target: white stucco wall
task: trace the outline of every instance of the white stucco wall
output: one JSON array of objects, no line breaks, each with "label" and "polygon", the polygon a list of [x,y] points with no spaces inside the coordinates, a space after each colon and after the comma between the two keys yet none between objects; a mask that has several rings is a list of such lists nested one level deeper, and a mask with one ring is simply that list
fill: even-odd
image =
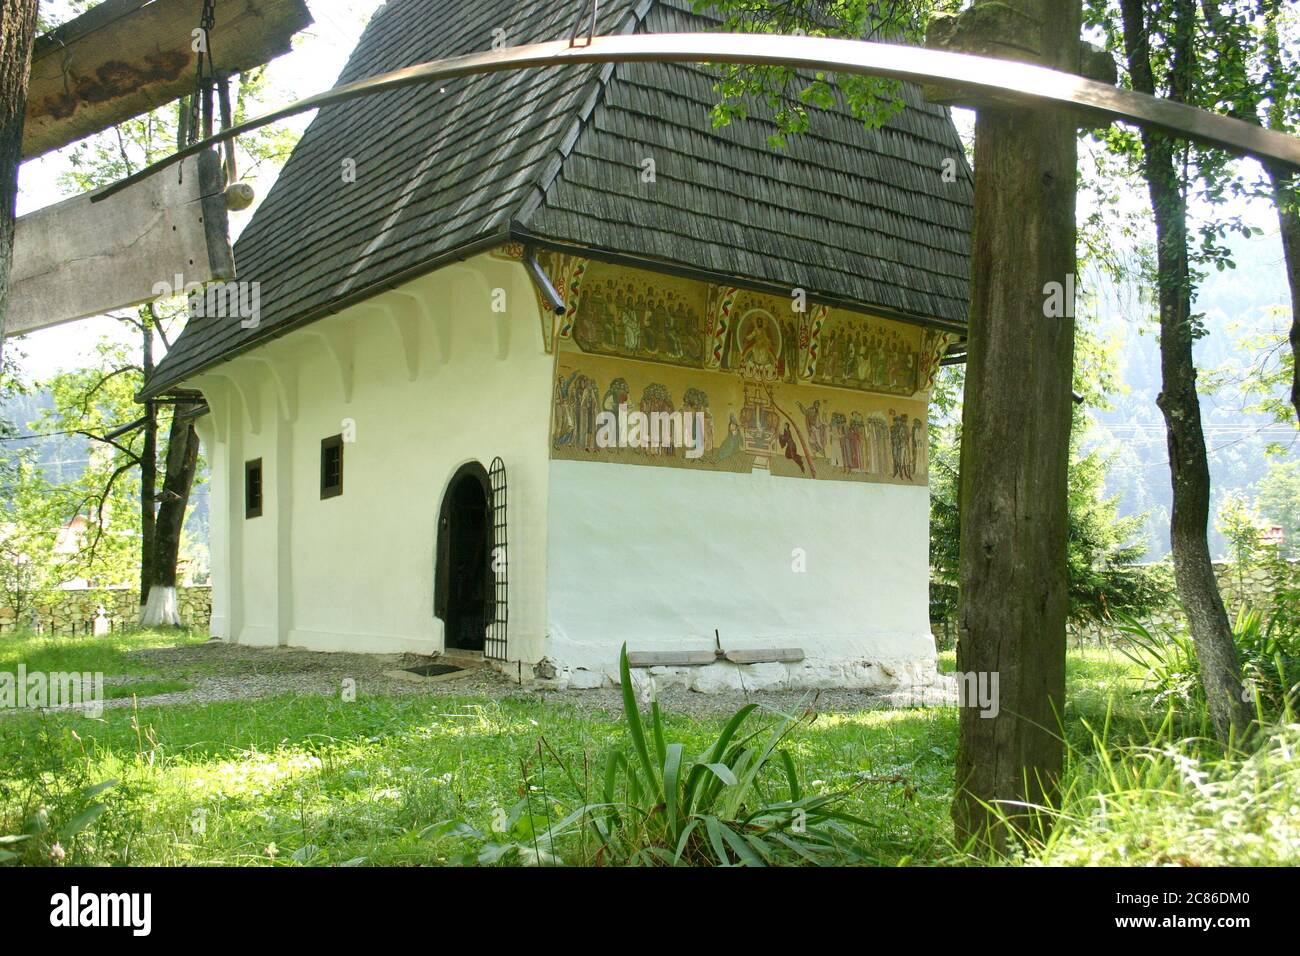
[{"label": "white stucco wall", "polygon": [[641,651],[712,650],[716,628],[724,650],[799,647],[808,655],[803,663],[654,670],[660,681],[708,689],[718,682],[741,686],[887,686],[926,681],[932,673],[935,649],[928,622],[928,488],[710,472],[606,463],[554,461],[550,477],[549,600],[550,653],[560,683],[592,683],[594,676],[616,677],[619,644]]},{"label": "white stucco wall", "polygon": [[[475,459],[487,469],[495,456],[504,459],[509,483],[510,657],[533,663],[544,655],[549,415],[553,358],[543,350],[537,297],[521,265],[483,255],[440,271],[288,335],[186,383],[203,390],[213,410],[200,433],[212,468],[214,635],[243,643],[358,652],[441,651],[443,623],[433,616],[433,564],[438,510],[448,481],[459,466]],[[323,501],[319,494],[320,441],[345,430],[345,419],[355,423],[356,441],[344,447],[344,494]],[[244,519],[243,462],[257,458],[264,463],[264,506],[261,518]],[[493,289],[505,289],[506,313],[492,312]]]},{"label": "white stucco wall", "polygon": [[[435,653],[443,649],[442,623],[432,614],[437,515],[448,481],[462,463],[503,458],[509,475],[509,672],[571,686],[592,686],[616,677],[619,644],[638,650],[712,649],[716,627],[725,650],[799,646],[808,656],[801,664],[718,665],[637,673],[705,690],[721,687],[891,686],[928,681],[935,652],[928,626],[928,493],[927,488],[549,460],[554,358],[543,350],[538,300],[522,265],[484,255],[442,270],[260,347],[185,383],[203,391],[213,410],[199,425],[212,476],[213,635],[232,641],[333,651]],[[357,440],[345,446],[344,493],[323,501],[319,494],[320,440],[344,431],[353,422]],[[257,458],[264,464],[263,515],[244,518],[244,462]],[[495,289],[505,289],[506,313],[491,311]],[[794,570],[800,548],[807,571]]]}]

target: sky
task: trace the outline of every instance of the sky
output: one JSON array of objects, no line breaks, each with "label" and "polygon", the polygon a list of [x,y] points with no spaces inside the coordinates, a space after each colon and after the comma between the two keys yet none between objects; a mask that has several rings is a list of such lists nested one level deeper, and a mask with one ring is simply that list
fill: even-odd
[{"label": "sky", "polygon": [[[374,10],[380,6],[383,0],[306,0],[315,22],[295,38],[293,51],[269,64],[268,78],[275,95],[275,106],[331,88]],[[21,355],[17,362],[27,380],[40,381],[63,369],[75,368],[85,363],[96,342],[104,337],[127,339],[119,322],[102,317],[82,320],[30,334],[19,342],[6,343],[6,362],[12,344]],[[17,205],[20,216],[69,197],[59,186],[59,177],[68,170],[71,146],[23,164],[20,170]],[[42,15],[50,19],[67,20],[67,0],[55,0],[42,4]],[[256,205],[245,212],[229,214],[232,242],[250,219]],[[264,197],[274,181],[274,174],[250,180],[259,198]],[[315,114],[311,112],[285,122],[289,126],[302,131]]]}]

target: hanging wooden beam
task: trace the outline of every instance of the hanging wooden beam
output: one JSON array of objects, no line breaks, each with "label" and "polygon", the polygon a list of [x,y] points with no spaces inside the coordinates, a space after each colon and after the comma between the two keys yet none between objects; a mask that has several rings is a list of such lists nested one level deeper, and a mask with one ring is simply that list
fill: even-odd
[{"label": "hanging wooden beam", "polygon": [[[174,171],[122,191],[103,202],[95,202],[96,193],[88,193],[17,219],[6,335],[17,335],[157,299],[157,285],[165,282],[179,294],[187,284],[234,278],[234,261],[228,238],[222,166],[218,153],[210,149],[186,160],[179,175]],[[176,288],[176,276],[182,277],[181,288]]]},{"label": "hanging wooden beam", "polygon": [[175,154],[109,187],[106,195],[152,175],[197,150],[295,115],[346,101],[424,83],[439,82],[458,77],[529,68],[543,68],[578,63],[659,62],[730,63],[768,65],[891,78],[1019,106],[1068,109],[1078,114],[1082,123],[1121,121],[1155,129],[1300,172],[1300,138],[1188,105],[1127,90],[1070,73],[1002,59],[901,45],[817,37],[756,34],[683,33],[599,36],[578,47],[565,40],[513,47],[423,63],[333,88],[246,121]]},{"label": "hanging wooden beam", "polygon": [[[204,0],[104,0],[85,14],[38,38],[34,47],[22,151],[23,160],[33,158],[181,98],[193,90],[196,68],[192,32],[199,24]],[[210,44],[218,71],[239,72],[259,66],[289,51],[292,36],[313,22],[303,0],[218,0]]]}]

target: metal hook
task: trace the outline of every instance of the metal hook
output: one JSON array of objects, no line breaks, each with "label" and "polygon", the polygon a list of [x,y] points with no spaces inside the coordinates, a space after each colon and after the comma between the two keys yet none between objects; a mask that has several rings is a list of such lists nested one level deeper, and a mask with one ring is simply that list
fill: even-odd
[{"label": "metal hook", "polygon": [[[569,42],[570,48],[582,46],[590,46],[596,31],[599,4],[599,0],[582,0],[582,6],[573,27]],[[590,20],[588,32],[585,42],[578,43],[578,35],[586,10],[590,5]]]}]

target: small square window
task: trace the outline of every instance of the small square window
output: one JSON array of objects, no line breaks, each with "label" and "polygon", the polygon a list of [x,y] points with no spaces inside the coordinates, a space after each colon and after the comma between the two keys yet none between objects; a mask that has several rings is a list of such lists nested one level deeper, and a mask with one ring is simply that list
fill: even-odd
[{"label": "small square window", "polygon": [[263,510],[263,468],[261,459],[251,460],[245,463],[245,492],[246,518],[250,519],[262,516]]},{"label": "small square window", "polygon": [[341,495],[343,490],[343,442],[341,434],[321,440],[321,469],[320,474],[321,498],[325,499]]}]

